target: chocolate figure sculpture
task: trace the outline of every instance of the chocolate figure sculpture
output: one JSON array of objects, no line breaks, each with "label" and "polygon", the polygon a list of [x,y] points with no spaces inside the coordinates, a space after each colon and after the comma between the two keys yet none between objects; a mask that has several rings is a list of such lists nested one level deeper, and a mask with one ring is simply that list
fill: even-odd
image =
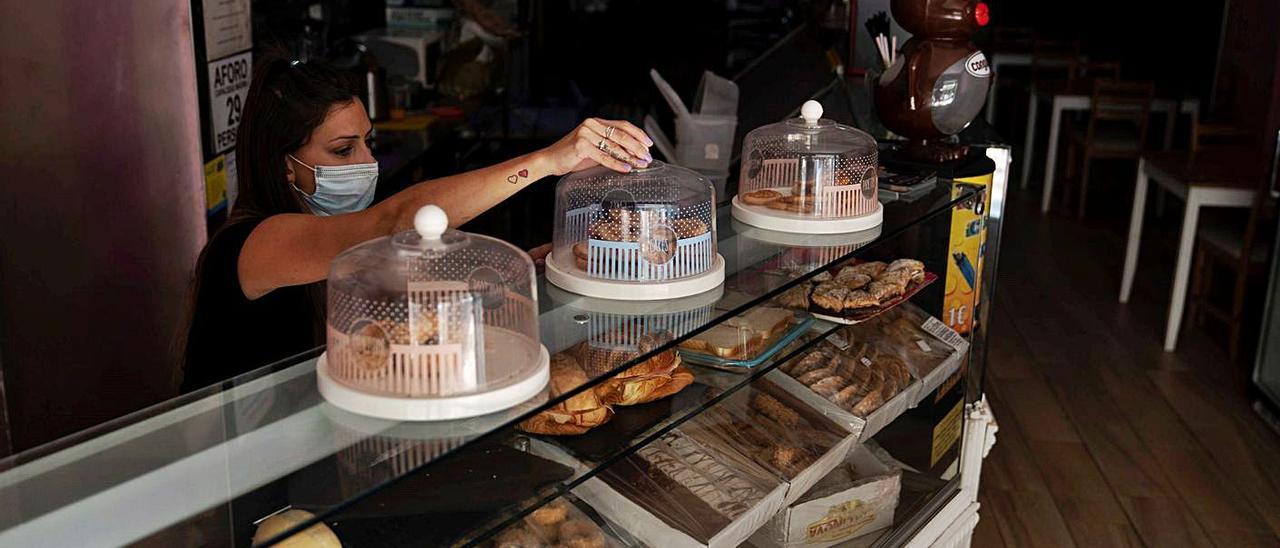
[{"label": "chocolate figure sculpture", "polygon": [[965,154],[964,147],[945,144],[941,140],[964,129],[982,108],[992,78],[987,57],[968,40],[971,34],[990,20],[987,5],[976,0],[892,0],[891,11],[899,25],[914,35],[901,47],[901,53],[880,79],[874,91],[877,112],[885,127],[909,139],[907,153],[916,159],[938,162],[959,158]]}]

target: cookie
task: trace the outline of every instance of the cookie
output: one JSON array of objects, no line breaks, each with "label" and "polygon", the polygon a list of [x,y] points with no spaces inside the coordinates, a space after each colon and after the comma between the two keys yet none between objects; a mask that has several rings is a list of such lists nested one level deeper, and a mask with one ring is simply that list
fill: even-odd
[{"label": "cookie", "polygon": [[903,294],[903,288],[895,283],[877,280],[868,285],[866,291],[870,296],[881,302],[894,298]]},{"label": "cookie", "polygon": [[924,272],[924,266],[922,262],[916,259],[902,258],[903,259],[898,259],[889,264],[886,269],[887,271],[906,270],[913,274],[917,272]]},{"label": "cookie", "polygon": [[857,290],[849,291],[846,296],[843,305],[845,309],[854,309],[878,307],[881,301],[866,290]]},{"label": "cookie", "polygon": [[873,278],[877,277],[886,270],[888,265],[886,263],[879,261],[872,261],[853,265],[851,268],[851,272],[861,273],[872,277]]},{"label": "cookie", "polygon": [[811,298],[813,303],[822,308],[838,312],[843,309],[845,299],[850,290],[842,284],[833,281],[820,284],[814,288]]},{"label": "cookie", "polygon": [[774,190],[764,189],[744,193],[741,196],[742,201],[749,205],[763,205],[774,201],[784,196],[779,192]]},{"label": "cookie", "polygon": [[835,277],[835,281],[842,283],[847,288],[851,290],[861,289],[871,282],[872,278],[868,275],[858,272],[848,271],[848,266]]},{"label": "cookie", "polygon": [[679,239],[685,239],[695,237],[706,233],[710,230],[707,224],[697,219],[685,218],[687,219],[675,219],[671,224]]},{"label": "cookie", "polygon": [[788,203],[781,200],[775,200],[765,205],[772,209],[786,211],[794,213],[811,213],[814,209],[812,203]]}]

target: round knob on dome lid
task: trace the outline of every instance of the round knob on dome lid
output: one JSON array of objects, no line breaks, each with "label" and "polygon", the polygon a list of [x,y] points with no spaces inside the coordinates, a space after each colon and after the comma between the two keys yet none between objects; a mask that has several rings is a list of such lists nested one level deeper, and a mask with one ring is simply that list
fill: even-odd
[{"label": "round knob on dome lid", "polygon": [[425,205],[418,210],[414,217],[414,228],[423,239],[428,240],[439,240],[448,227],[448,217],[445,211],[441,208],[435,205]]},{"label": "round knob on dome lid", "polygon": [[808,100],[802,105],[801,112],[801,116],[808,125],[813,125],[817,123],[823,114],[823,107],[818,101],[812,100]]}]

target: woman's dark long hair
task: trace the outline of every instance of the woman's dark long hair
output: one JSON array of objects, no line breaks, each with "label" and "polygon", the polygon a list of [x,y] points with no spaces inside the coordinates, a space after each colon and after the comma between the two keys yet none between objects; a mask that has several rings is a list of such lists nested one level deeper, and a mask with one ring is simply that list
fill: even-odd
[{"label": "woman's dark long hair", "polygon": [[[223,231],[240,223],[260,220],[277,214],[310,212],[287,180],[286,155],[305,145],[313,130],[321,124],[333,108],[357,100],[357,89],[348,73],[325,64],[293,61],[278,52],[268,52],[256,62],[237,134],[236,167],[238,172],[237,197],[223,226],[209,238],[210,243]],[[180,357],[179,371],[184,371],[187,363],[187,341],[205,268],[207,246],[198,259],[188,300],[186,325],[180,330],[175,350]],[[317,345],[323,341],[325,308],[325,290],[323,281],[306,286],[313,309],[314,331]],[[237,366],[262,364],[232,364]]]}]

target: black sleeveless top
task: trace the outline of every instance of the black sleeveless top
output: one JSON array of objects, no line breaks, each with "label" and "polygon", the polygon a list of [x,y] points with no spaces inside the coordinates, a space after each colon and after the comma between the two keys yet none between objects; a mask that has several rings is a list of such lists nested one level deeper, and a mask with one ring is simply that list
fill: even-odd
[{"label": "black sleeveless top", "polygon": [[238,258],[247,238],[263,219],[238,221],[218,231],[206,247],[193,314],[186,346],[182,392],[188,392],[208,386],[321,345],[315,326],[315,310],[306,286],[292,286],[277,289],[255,300],[250,300],[243,294],[238,275]]}]

